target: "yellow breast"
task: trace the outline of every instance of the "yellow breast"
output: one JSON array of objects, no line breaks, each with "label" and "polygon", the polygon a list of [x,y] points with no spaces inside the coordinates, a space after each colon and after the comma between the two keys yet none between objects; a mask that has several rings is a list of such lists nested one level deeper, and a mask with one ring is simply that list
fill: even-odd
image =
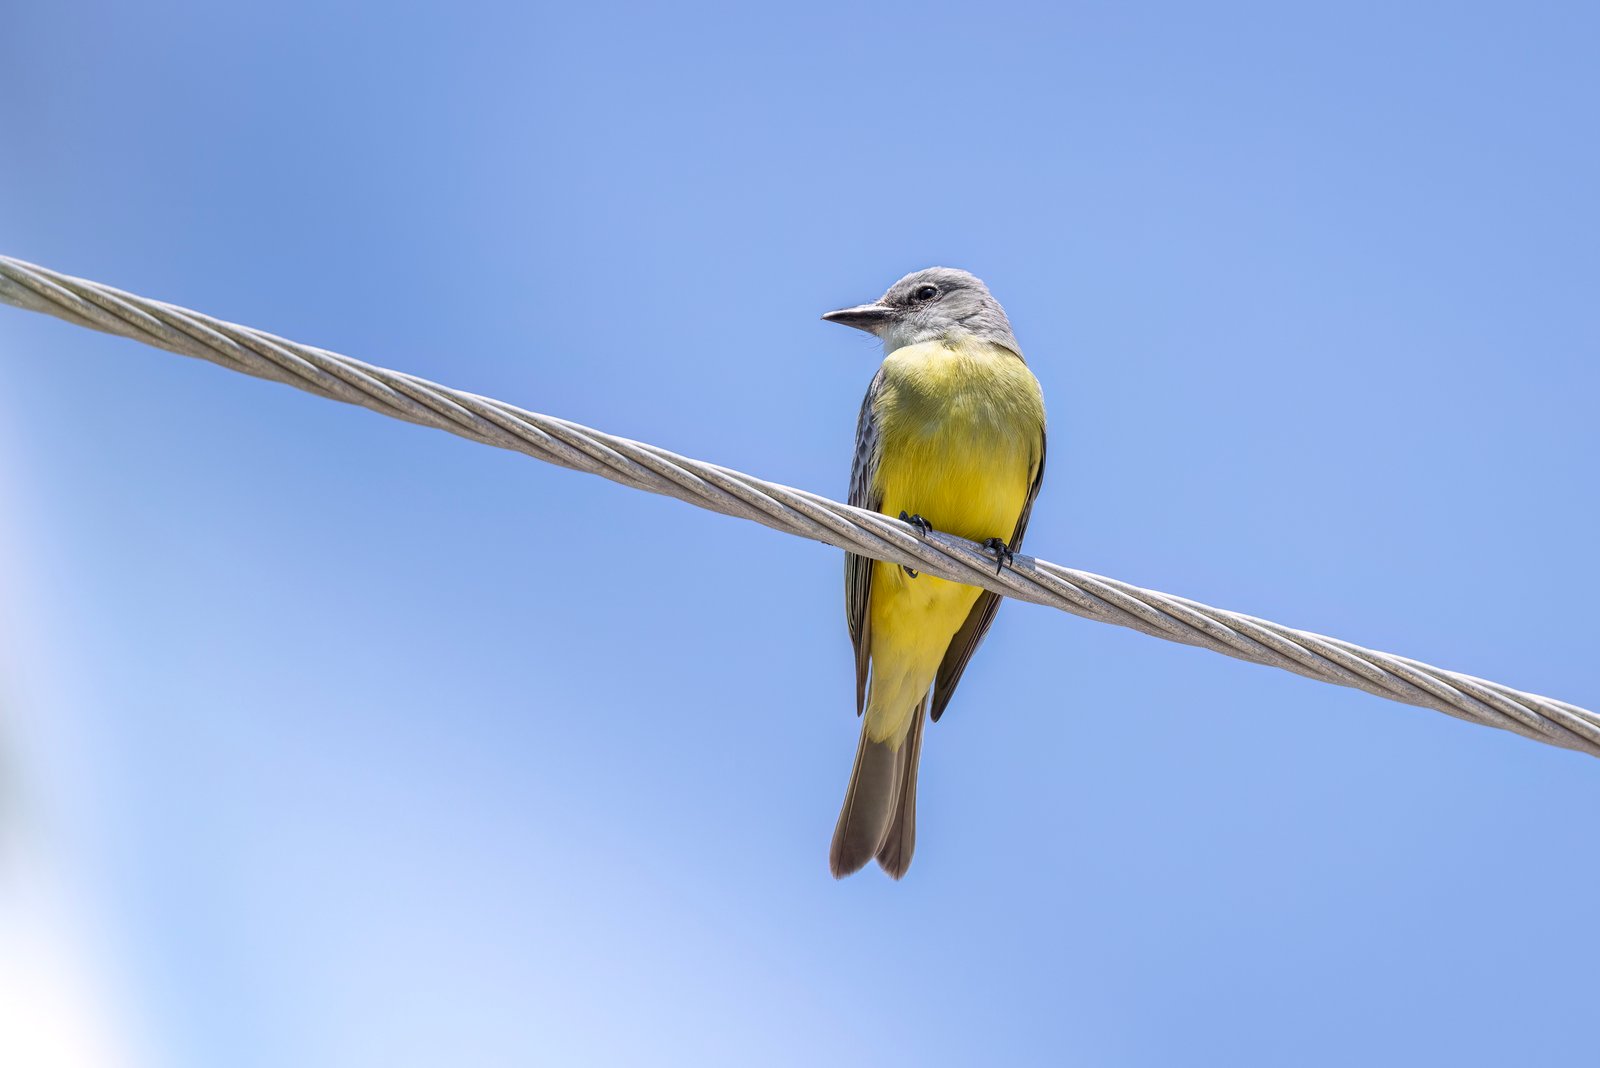
[{"label": "yellow breast", "polygon": [[1044,411],[1039,384],[1020,358],[999,346],[989,344],[932,342],[899,349],[885,358],[883,383],[875,404],[881,442],[875,481],[885,514],[898,515],[900,511],[923,515],[935,529],[980,541],[996,536],[1009,541],[1024,504],[1034,465],[1038,462]]}]

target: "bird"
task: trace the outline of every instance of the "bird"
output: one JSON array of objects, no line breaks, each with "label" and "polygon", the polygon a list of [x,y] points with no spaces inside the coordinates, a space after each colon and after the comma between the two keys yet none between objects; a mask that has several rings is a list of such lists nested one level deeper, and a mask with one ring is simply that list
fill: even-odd
[{"label": "bird", "polygon": [[[1004,310],[981,280],[962,269],[934,267],[907,274],[874,302],[827,312],[822,319],[864,331],[881,339],[885,355],[859,411],[848,503],[904,520],[924,535],[931,529],[981,542],[996,554],[998,568],[1019,551],[1046,467],[1046,418],[1041,386],[1027,365]],[[1000,595],[848,552],[845,563],[846,617],[855,655],[856,707],[862,723],[855,760],[830,848],[830,870],[837,880],[874,861],[896,881],[908,872],[915,846],[917,777],[925,720],[941,718],[967,665],[995,618]]]}]

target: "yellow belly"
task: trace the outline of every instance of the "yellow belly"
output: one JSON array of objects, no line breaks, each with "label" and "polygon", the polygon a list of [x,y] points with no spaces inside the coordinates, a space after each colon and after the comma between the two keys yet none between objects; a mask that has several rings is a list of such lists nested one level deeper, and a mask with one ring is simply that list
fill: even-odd
[{"label": "yellow belly", "polygon": [[[885,378],[875,406],[881,440],[875,483],[885,514],[921,514],[935,529],[981,542],[993,537],[1011,540],[1039,457],[1044,412],[1038,384],[1021,360],[997,347],[932,343],[899,349],[884,361]],[[980,590],[924,575],[913,578],[897,565],[876,562],[869,606],[872,667],[866,726],[874,742],[904,738],[913,711],[926,694],[952,637],[964,622]]]}]

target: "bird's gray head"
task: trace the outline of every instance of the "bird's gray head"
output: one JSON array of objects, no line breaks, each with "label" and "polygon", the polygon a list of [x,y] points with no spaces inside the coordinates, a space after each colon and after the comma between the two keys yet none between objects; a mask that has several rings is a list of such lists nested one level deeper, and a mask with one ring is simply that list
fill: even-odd
[{"label": "bird's gray head", "polygon": [[930,341],[973,338],[1001,345],[1021,357],[1021,352],[1004,311],[981,280],[966,271],[942,266],[917,271],[899,280],[876,302],[825,313],[822,319],[870,332],[883,340],[886,351]]}]

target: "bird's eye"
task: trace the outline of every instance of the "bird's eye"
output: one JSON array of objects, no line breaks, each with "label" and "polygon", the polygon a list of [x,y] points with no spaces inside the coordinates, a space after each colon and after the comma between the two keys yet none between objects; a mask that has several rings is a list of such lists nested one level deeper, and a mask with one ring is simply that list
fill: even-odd
[{"label": "bird's eye", "polygon": [[916,289],[913,293],[913,298],[918,301],[928,301],[934,299],[939,293],[938,287],[931,285],[924,285]]}]

